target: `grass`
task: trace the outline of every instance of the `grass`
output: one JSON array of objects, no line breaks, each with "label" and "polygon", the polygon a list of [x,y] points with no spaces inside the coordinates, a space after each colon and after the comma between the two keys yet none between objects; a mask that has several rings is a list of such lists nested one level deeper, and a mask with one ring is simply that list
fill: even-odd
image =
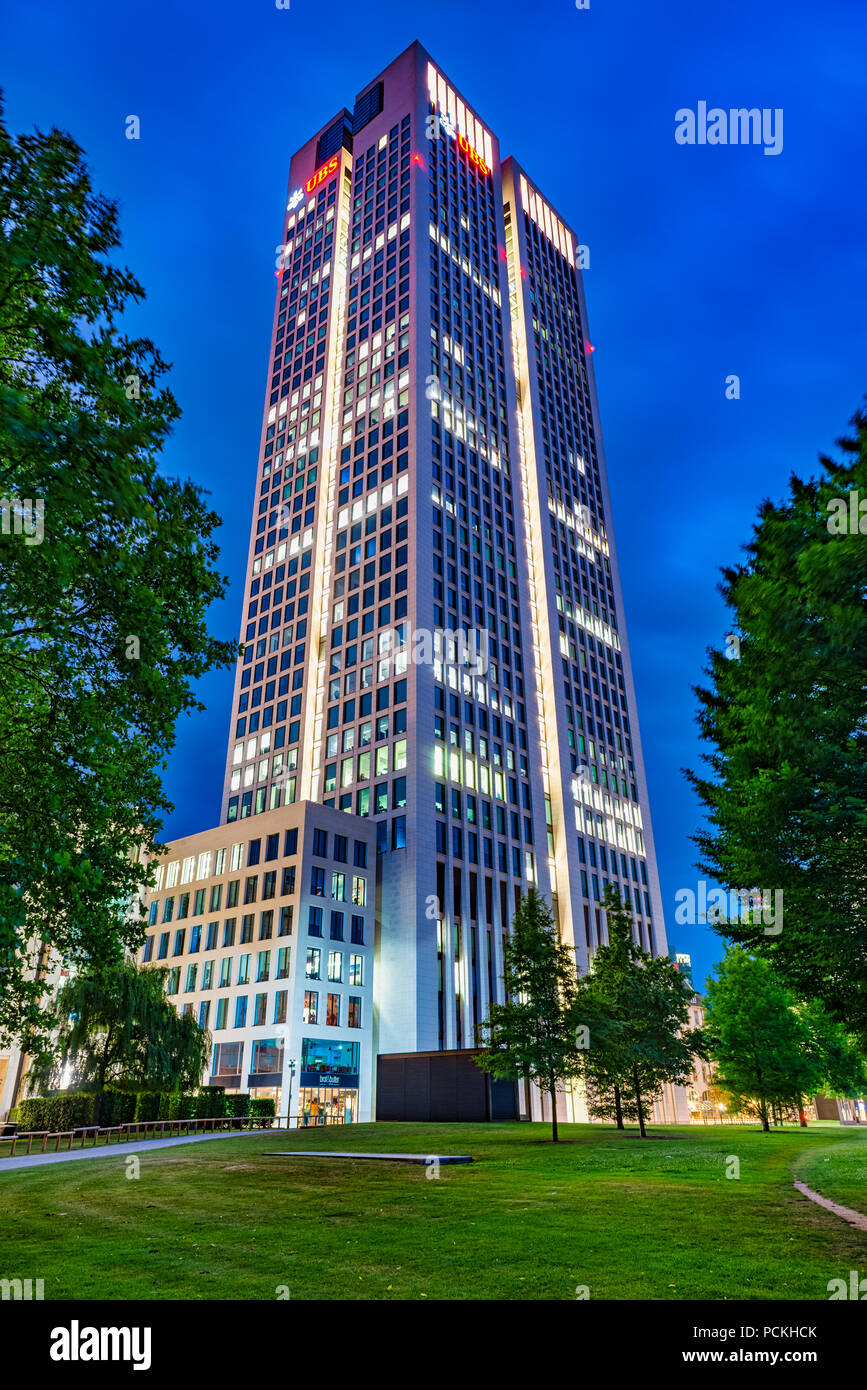
[{"label": "grass", "polygon": [[832,1147],[810,1148],[801,1156],[794,1175],[824,1197],[867,1215],[867,1147],[863,1140],[852,1139],[850,1130],[846,1137],[849,1142],[839,1141]]},{"label": "grass", "polygon": [[[129,1179],[123,1153],[0,1175],[0,1219],[4,1233],[1,1277],[44,1278],[46,1299],[274,1299],[282,1286],[293,1300],[330,1299],[574,1299],[580,1285],[595,1299],[826,1299],[828,1280],[867,1266],[867,1238],[808,1201],[792,1188],[795,1167],[808,1183],[816,1163],[824,1170],[810,1185],[855,1206],[847,1175],[867,1166],[867,1137],[832,1129],[762,1134],[749,1127],[656,1130],[649,1142],[599,1126],[562,1126],[562,1144],[553,1147],[547,1125],[380,1124],[224,1139],[140,1154],[140,1178]],[[264,1157],[268,1150],[296,1147],[473,1154],[475,1164],[442,1169],[438,1181],[412,1165]],[[832,1169],[840,1191],[828,1189]]]}]

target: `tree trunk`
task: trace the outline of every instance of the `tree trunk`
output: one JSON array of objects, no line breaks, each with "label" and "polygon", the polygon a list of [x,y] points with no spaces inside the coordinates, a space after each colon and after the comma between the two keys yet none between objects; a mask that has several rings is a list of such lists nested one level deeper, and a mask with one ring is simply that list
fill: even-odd
[{"label": "tree trunk", "polygon": [[637,1064],[633,1066],[633,1076],[636,1101],[640,1132],[641,1139],[647,1138],[645,1126],[644,1113],[641,1096]]},{"label": "tree trunk", "polygon": [[98,1088],[94,1097],[93,1118],[93,1125],[99,1125],[102,1095],[105,1088],[105,1080],[110,1060],[110,1054],[112,1039],[111,1027],[106,1032],[106,1039],[100,1063],[98,1075]]},{"label": "tree trunk", "polygon": [[559,1142],[557,1113],[556,1106],[556,1080],[551,1080],[549,1091],[552,1109],[552,1140],[554,1143]]},{"label": "tree trunk", "polygon": [[769,1132],[768,1113],[767,1103],[761,1090],[762,1078],[762,1072],[760,1067],[756,1064],[756,1069],[757,1087],[759,1088],[758,1097],[759,1110],[762,1123],[762,1128],[764,1132]]},{"label": "tree trunk", "polygon": [[614,1101],[616,1124],[618,1130],[623,1130],[624,1126],[621,1099],[620,1085],[614,1084]]}]

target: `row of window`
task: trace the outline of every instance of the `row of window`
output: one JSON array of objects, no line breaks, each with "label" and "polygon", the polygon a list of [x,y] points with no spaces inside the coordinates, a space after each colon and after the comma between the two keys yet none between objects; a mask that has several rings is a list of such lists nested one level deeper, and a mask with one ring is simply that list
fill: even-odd
[{"label": "row of window", "polygon": [[[230,1011],[230,998],[217,998],[213,1012],[210,1001],[201,1001],[196,1011],[191,1002],[183,1005],[182,1014],[196,1014],[200,1027],[218,1032],[230,1028],[263,1027],[269,1024],[286,1024],[288,991],[278,991],[273,996],[272,1018],[268,1018],[268,993],[258,993],[253,996],[239,995],[234,998],[234,1008]],[[303,1022],[309,1025],[321,1022],[330,1027],[362,1028],[362,996],[347,996],[345,1000],[339,994],[327,992],[324,1014],[320,1021],[319,990],[308,990],[304,994]],[[252,1008],[248,1010],[249,997],[253,1001]]]}]

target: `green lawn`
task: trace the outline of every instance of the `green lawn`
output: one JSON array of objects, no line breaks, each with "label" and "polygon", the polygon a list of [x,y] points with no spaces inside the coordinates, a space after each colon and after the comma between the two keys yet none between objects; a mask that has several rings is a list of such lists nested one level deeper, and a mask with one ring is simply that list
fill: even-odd
[{"label": "green lawn", "polygon": [[[141,1154],[140,1179],[127,1179],[124,1154],[0,1174],[0,1226],[3,1232],[2,1277],[44,1278],[46,1298],[273,1299],[282,1285],[293,1299],[575,1299],[577,1286],[587,1286],[591,1299],[827,1299],[827,1281],[867,1267],[867,1238],[809,1202],[791,1187],[795,1172],[824,1194],[858,1207],[848,1174],[867,1169],[867,1138],[839,1129],[790,1130],[764,1135],[748,1127],[655,1130],[651,1141],[596,1126],[563,1126],[561,1145],[552,1146],[546,1125],[386,1125],[332,1127],[270,1137],[235,1137]],[[267,1150],[293,1147],[473,1154],[475,1164],[442,1169],[439,1180],[410,1165],[263,1157]],[[726,1177],[732,1158],[739,1160],[740,1177]]]},{"label": "green lawn", "polygon": [[841,1137],[833,1146],[809,1147],[797,1162],[795,1176],[824,1197],[867,1215],[867,1148],[864,1141],[852,1137],[852,1130],[848,1130],[845,1140]]}]

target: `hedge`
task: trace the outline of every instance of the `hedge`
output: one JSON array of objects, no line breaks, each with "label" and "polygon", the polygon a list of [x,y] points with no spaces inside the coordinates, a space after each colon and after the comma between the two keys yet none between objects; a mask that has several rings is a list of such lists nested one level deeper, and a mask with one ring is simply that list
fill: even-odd
[{"label": "hedge", "polygon": [[[240,1120],[249,1116],[251,1099],[248,1093],[240,1092],[226,1095],[224,1102],[226,1115],[231,1118]],[[232,1127],[240,1129],[242,1125],[238,1124]]]},{"label": "hedge", "polygon": [[99,1110],[99,1125],[107,1127],[131,1123],[135,1117],[137,1098],[136,1094],[108,1089],[102,1095]]},{"label": "hedge", "polygon": [[[27,1098],[21,1101],[17,1108],[20,1127],[24,1130],[63,1132],[93,1125],[97,1095],[92,1092],[62,1092],[52,1096]],[[101,1094],[98,1123],[103,1126],[117,1125],[133,1121],[137,1099],[134,1094],[108,1089]]]},{"label": "hedge", "polygon": [[136,1098],[134,1117],[135,1121],[144,1123],[153,1121],[158,1118],[160,1101],[161,1097],[159,1092],[140,1092]]},{"label": "hedge", "polygon": [[[274,1119],[275,1106],[272,1098],[251,1098],[247,1092],[226,1095],[224,1087],[202,1087],[197,1093],[171,1092],[124,1092],[108,1089],[100,1095],[99,1126],[110,1127],[133,1122],[144,1123],[201,1119]],[[35,1097],[22,1100],[16,1108],[16,1118],[22,1130],[66,1131],[93,1125],[96,1094],[91,1092],[68,1092],[46,1097]]]},{"label": "hedge", "polygon": [[209,1086],[201,1088],[198,1094],[199,1106],[199,1118],[222,1118],[227,1116],[225,1086]]}]

